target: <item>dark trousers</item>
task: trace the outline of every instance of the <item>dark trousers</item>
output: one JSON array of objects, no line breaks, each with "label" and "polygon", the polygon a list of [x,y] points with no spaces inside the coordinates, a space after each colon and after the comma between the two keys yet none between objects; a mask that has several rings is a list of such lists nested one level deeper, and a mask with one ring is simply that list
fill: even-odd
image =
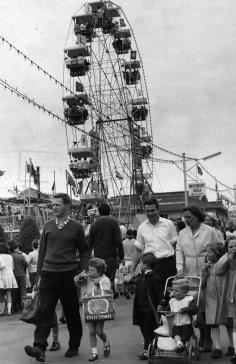
[{"label": "dark trousers", "polygon": [[191,324],[187,324],[189,325],[185,325],[179,326],[173,325],[172,332],[172,336],[175,337],[176,335],[180,336],[181,340],[183,343],[184,345],[190,339],[193,334],[193,328]]},{"label": "dark trousers", "polygon": [[139,326],[144,339],[144,350],[147,350],[150,343],[152,343],[154,335],[154,330],[156,327],[156,323],[154,315],[151,309],[147,309],[138,311],[139,325]]},{"label": "dark trousers", "polygon": [[17,282],[18,288],[16,289],[12,289],[11,293],[12,295],[12,308],[15,312],[16,311],[23,308],[23,303],[26,297],[26,276],[15,276]]},{"label": "dark trousers", "polygon": [[106,273],[105,273],[110,280],[111,284],[111,287],[114,294],[115,292],[115,285],[114,283],[115,279],[116,271],[118,267],[118,259],[116,258],[106,258],[104,259],[105,261],[107,266]]},{"label": "dark trousers", "polygon": [[79,304],[76,292],[76,287],[73,279],[76,273],[75,271],[63,272],[43,272],[41,273],[40,292],[40,298],[41,318],[39,323],[36,327],[34,335],[34,346],[39,347],[44,350],[45,350],[48,344],[47,339],[49,335],[57,303],[59,299],[60,299],[66,319],[66,321],[69,333],[69,347],[74,348],[79,348],[82,335],[82,325],[79,310]]},{"label": "dark trousers", "polygon": [[174,256],[171,256],[171,257],[159,259],[158,260],[157,267],[156,265],[155,270],[158,275],[161,279],[163,286],[164,287],[166,280],[171,276],[175,276],[176,274],[176,261]]},{"label": "dark trousers", "polygon": [[33,287],[36,283],[37,277],[37,273],[35,272],[36,273],[32,272],[34,273],[29,273],[29,276],[31,288],[33,288]]}]

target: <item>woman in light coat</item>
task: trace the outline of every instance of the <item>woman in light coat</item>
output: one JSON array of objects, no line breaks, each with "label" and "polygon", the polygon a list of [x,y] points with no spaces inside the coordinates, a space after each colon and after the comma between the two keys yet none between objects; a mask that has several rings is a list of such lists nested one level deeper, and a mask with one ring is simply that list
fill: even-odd
[{"label": "woman in light coat", "polygon": [[[183,211],[183,216],[187,227],[180,231],[178,242],[176,248],[176,261],[177,275],[180,279],[185,275],[191,275],[200,277],[207,257],[207,248],[210,244],[218,242],[218,238],[215,229],[203,223],[205,216],[197,206],[188,206]],[[205,324],[205,319],[203,313],[203,319],[200,325],[201,338],[200,339],[200,344],[205,352],[211,351],[211,342],[210,329]],[[204,294],[204,290],[201,296],[201,306],[199,309],[202,315],[205,307]]]}]

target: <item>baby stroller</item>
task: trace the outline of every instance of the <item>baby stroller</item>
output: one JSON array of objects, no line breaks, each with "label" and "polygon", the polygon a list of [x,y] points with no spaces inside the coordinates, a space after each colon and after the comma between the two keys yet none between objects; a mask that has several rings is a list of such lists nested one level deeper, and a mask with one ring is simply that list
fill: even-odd
[{"label": "baby stroller", "polygon": [[[160,325],[155,331],[155,337],[153,341],[149,346],[148,351],[148,360],[149,364],[154,364],[159,363],[160,359],[165,360],[183,360],[188,363],[190,363],[194,360],[200,360],[200,352],[199,348],[198,339],[195,333],[191,336],[190,340],[186,343],[186,347],[184,351],[180,353],[176,352],[176,345],[174,340],[171,336],[172,329],[173,313],[169,311],[157,311],[157,316],[161,318],[160,321],[166,325],[161,327],[165,330],[160,330]],[[188,292],[188,296],[197,296],[197,306],[199,303],[200,294],[201,286],[201,278],[196,276],[185,276],[189,281],[190,288]],[[171,283],[175,277],[173,276],[167,279],[165,285],[164,294],[165,298],[169,292],[171,296]],[[193,330],[194,328],[195,318],[192,320]]]}]

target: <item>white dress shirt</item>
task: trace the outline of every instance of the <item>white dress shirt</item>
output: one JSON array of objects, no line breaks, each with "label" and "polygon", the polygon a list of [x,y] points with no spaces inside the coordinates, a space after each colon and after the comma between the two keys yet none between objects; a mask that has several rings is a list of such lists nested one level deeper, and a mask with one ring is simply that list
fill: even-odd
[{"label": "white dress shirt", "polygon": [[174,255],[174,249],[171,243],[171,240],[178,236],[176,230],[174,223],[170,220],[160,217],[159,216],[159,221],[155,225],[151,224],[148,220],[142,223],[139,227],[137,232],[137,236],[135,246],[144,253],[151,252],[155,255],[158,259],[167,258]]}]

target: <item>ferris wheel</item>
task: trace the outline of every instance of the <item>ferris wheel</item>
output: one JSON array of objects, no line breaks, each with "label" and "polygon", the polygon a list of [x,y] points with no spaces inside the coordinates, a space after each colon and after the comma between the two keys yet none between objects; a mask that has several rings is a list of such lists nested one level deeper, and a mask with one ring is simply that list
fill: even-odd
[{"label": "ferris wheel", "polygon": [[64,83],[72,92],[63,95],[64,114],[66,121],[66,134],[70,163],[69,167],[77,184],[80,195],[82,201],[102,200],[110,198],[115,210],[121,207],[121,198],[126,196],[123,215],[140,211],[142,196],[150,192],[153,163],[152,158],[152,130],[149,100],[142,60],[140,54],[133,31],[123,10],[111,1],[87,2],[78,13],[72,17],[72,22],[64,51]]}]

